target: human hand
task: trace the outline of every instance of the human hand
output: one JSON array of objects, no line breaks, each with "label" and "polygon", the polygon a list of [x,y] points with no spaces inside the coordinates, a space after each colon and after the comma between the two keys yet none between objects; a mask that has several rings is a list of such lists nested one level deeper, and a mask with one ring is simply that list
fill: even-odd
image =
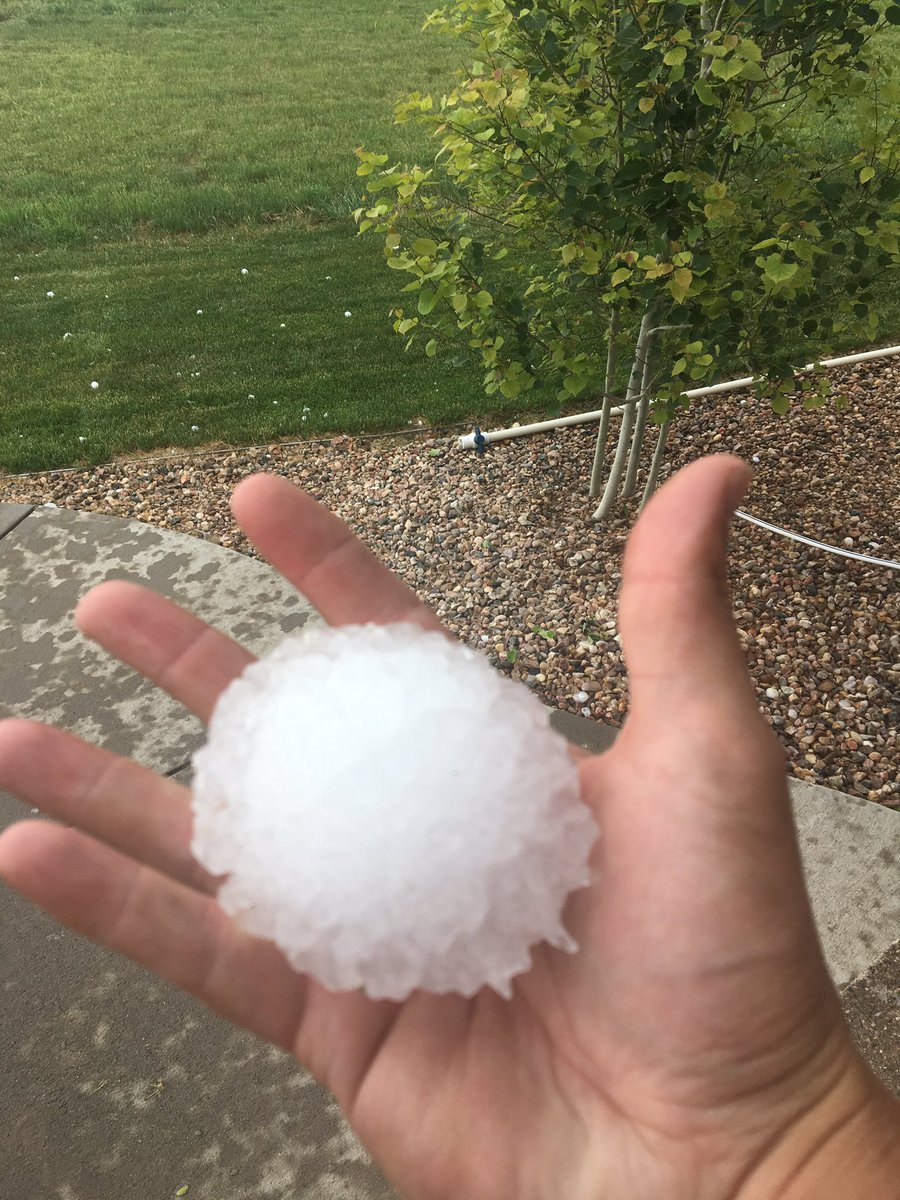
[{"label": "human hand", "polygon": [[[725,583],[724,552],[730,514],[747,482],[747,470],[734,459],[716,458],[693,464],[663,488],[638,522],[627,549],[619,621],[632,687],[631,714],[615,746],[603,756],[580,759],[583,795],[602,827],[593,860],[600,882],[570,899],[565,921],[582,948],[574,957],[541,945],[508,1002],[486,989],[471,1000],[416,992],[403,1004],[370,1001],[360,992],[333,994],[292,970],[274,946],[235,929],[213,900],[215,882],[191,859],[189,795],[181,786],[55,729],[16,719],[0,724],[0,785],[70,826],[23,821],[0,836],[0,872],[13,887],[77,930],[145,964],[228,1018],[295,1054],[336,1096],[358,1134],[402,1195],[411,1200],[755,1200],[888,1195],[890,1160],[896,1153],[898,1111],[854,1054],[821,956],[802,878],[780,750],[760,714],[735,633]],[[241,484],[232,500],[236,517],[258,549],[333,623],[413,621],[437,628],[436,618],[328,512],[276,476],[257,476]],[[243,649],[169,602],[134,585],[111,581],[90,592],[76,613],[81,629],[206,720],[220,692],[251,660]]]}]

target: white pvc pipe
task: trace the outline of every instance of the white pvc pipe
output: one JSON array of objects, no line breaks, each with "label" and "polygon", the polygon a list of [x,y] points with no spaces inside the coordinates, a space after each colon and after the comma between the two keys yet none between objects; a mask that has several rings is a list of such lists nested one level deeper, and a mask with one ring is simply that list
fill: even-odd
[{"label": "white pvc pipe", "polygon": [[[602,415],[602,409],[550,420],[481,433],[481,437],[488,443],[545,431],[561,427],[599,421]],[[797,373],[802,374],[819,367],[833,368],[900,354],[900,344],[886,349],[876,350],[821,361],[817,364],[809,364]],[[682,394],[690,399],[737,390],[751,386],[756,380],[754,376],[688,390]],[[463,449],[474,449],[476,445],[476,434],[460,435],[459,446]],[[611,414],[621,416],[625,408],[619,407],[611,409]]]},{"label": "white pvc pipe", "polygon": [[[527,435],[561,427],[599,421],[602,415],[602,408],[588,412],[526,425],[482,433],[482,437],[486,443]],[[474,449],[476,445],[476,433],[459,436],[459,446],[463,449]],[[623,407],[610,408],[610,415],[621,415],[625,411]]]},{"label": "white pvc pipe", "polygon": [[878,558],[831,545],[785,529],[754,516],[741,510],[737,510],[735,515],[766,530],[811,547],[844,557],[893,570],[900,570],[900,562]]}]

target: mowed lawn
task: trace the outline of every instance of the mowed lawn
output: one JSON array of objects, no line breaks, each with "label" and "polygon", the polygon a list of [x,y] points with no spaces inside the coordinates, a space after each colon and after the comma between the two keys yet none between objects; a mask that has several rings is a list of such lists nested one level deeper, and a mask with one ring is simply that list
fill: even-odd
[{"label": "mowed lawn", "polygon": [[438,89],[450,85],[459,50],[451,41],[420,33],[429,0],[346,0],[243,3],[238,0],[71,0],[68,4],[11,0],[0,28],[2,155],[0,170],[0,466],[10,472],[102,460],[120,452],[218,441],[254,442],[311,432],[380,430],[464,420],[479,408],[479,373],[405,352],[387,317],[398,289],[377,237],[357,238],[350,214],[361,193],[353,147],[372,144],[413,160],[428,154],[421,132],[392,126],[393,101],[407,88]]},{"label": "mowed lawn", "polygon": [[[387,319],[403,281],[385,268],[378,236],[357,237],[351,216],[362,189],[353,148],[361,144],[409,161],[430,159],[429,142],[415,126],[392,126],[393,103],[404,91],[447,91],[466,47],[420,28],[436,0],[51,0],[6,0],[0,28],[0,469],[19,471],[102,461],[116,454],[174,446],[258,442],[317,433],[374,431],[512,417],[524,403],[482,396],[479,369],[405,349]],[[883,335],[900,331],[899,301],[885,288]]]}]

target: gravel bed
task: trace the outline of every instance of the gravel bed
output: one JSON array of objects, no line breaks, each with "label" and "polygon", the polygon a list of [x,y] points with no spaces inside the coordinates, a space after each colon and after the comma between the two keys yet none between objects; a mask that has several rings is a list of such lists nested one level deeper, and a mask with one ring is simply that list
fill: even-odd
[{"label": "gravel bed", "polygon": [[[482,459],[447,435],[320,441],[237,450],[175,451],[168,457],[133,459],[87,470],[0,477],[0,499],[110,513],[212,540],[241,552],[253,553],[230,518],[226,499],[240,478],[257,470],[278,471],[329,505],[400,575],[461,639],[480,648],[500,670],[532,687],[545,703],[620,726],[628,709],[627,683],[616,631],[616,602],[622,552],[632,514],[600,528],[591,522],[587,485],[596,427],[582,426],[495,444]],[[897,720],[900,713],[900,576],[897,572],[823,553],[737,520],[730,559],[735,615],[762,709],[783,741],[792,775],[900,808]],[[781,419],[749,395],[728,395],[693,403],[672,437],[671,470],[707,452],[733,450],[752,462],[757,473],[744,510],[813,538],[891,560],[900,560],[900,361],[892,358],[832,373],[837,392],[848,402],[845,411],[794,409]]]}]

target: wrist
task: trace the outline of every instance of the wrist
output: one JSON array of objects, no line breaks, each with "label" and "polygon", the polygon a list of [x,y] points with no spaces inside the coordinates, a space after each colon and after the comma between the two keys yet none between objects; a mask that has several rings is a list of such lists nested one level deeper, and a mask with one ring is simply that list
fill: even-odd
[{"label": "wrist", "polygon": [[838,1086],[799,1120],[767,1156],[739,1197],[744,1200],[900,1200],[900,1102],[883,1088],[860,1060],[850,1067]]}]

